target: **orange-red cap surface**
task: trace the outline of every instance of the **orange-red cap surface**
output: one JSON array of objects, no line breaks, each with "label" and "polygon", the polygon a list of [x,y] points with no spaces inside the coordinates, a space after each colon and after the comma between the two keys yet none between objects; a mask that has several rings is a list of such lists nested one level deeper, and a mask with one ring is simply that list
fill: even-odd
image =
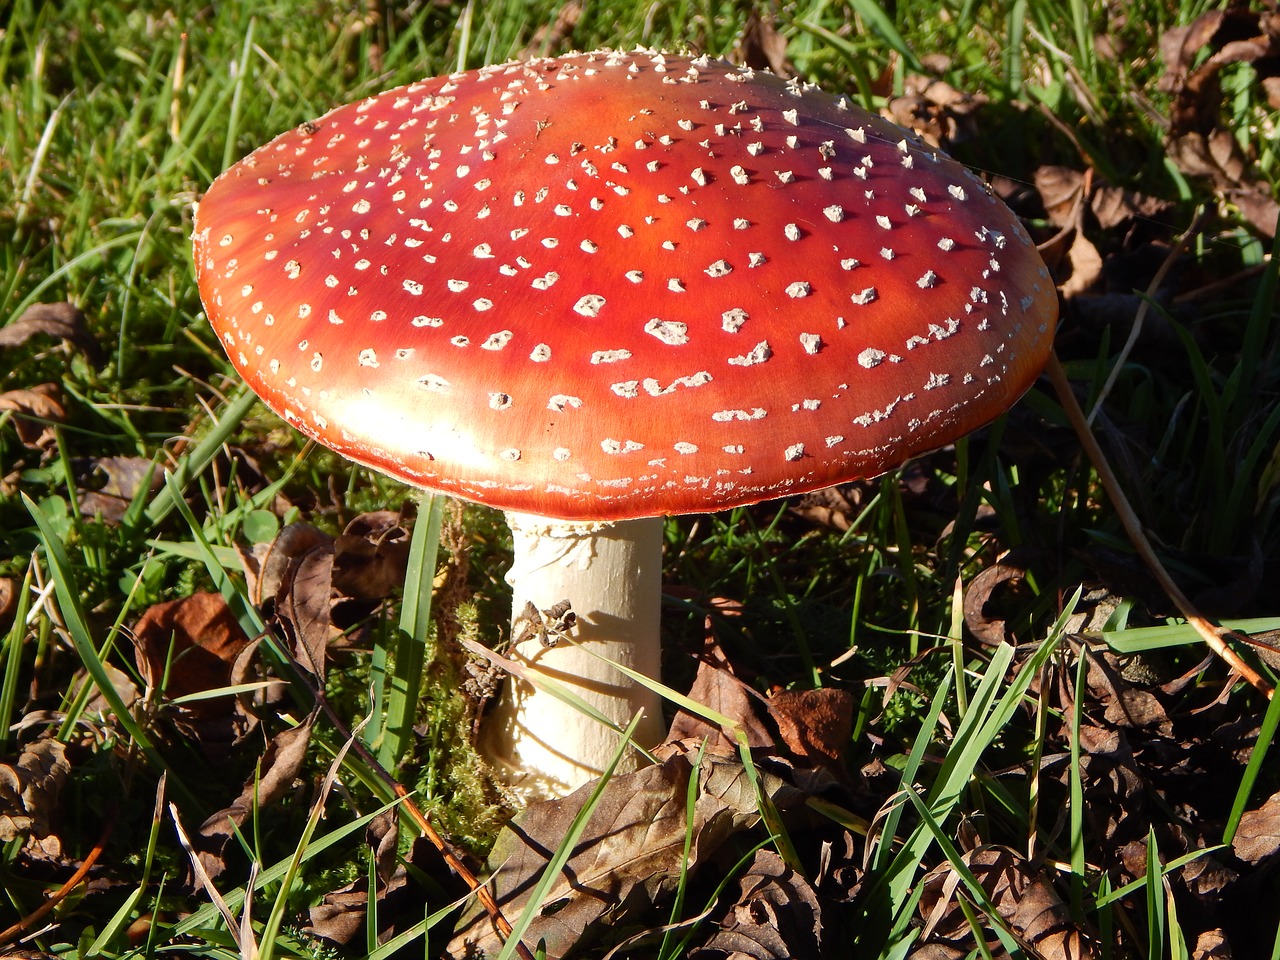
[{"label": "orange-red cap surface", "polygon": [[333,111],[265,145],[219,177],[199,205],[194,242],[197,278],[207,312],[233,364],[258,394],[293,426],[346,456],[414,484],[510,509],[566,519],[610,519],[716,510],[877,474],[989,422],[1024,393],[1047,359],[1058,307],[1053,283],[1017,219],[969,171],[887,122],[811,88],[717,62],[641,53],[599,53],[497,66],[423,81]]}]

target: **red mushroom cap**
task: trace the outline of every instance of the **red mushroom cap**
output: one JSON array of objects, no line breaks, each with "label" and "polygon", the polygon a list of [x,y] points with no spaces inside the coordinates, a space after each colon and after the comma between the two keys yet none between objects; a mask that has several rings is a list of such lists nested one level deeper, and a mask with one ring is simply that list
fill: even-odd
[{"label": "red mushroom cap", "polygon": [[412,483],[509,509],[566,519],[614,519],[723,509],[882,472],[990,421],[1023,394],[1046,362],[1058,306],[1054,286],[1017,218],[970,172],[887,122],[808,87],[718,62],[641,54],[597,53],[491,67],[415,83],[338,109],[265,145],[220,176],[199,205],[194,243],[200,295],[230,358],[255,391],[293,426],[350,458]]}]

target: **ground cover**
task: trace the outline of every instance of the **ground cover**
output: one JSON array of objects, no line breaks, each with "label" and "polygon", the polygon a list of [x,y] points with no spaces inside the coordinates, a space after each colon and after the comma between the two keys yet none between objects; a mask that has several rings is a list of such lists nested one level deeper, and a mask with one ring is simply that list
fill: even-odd
[{"label": "ground cover", "polygon": [[987,5],[495,2],[46,4],[20,0],[0,13],[0,907],[0,948],[61,956],[301,956],[500,953],[492,919],[410,813],[422,809],[465,867],[495,881],[500,911],[528,948],[557,956],[846,956],[851,943],[869,956],[1279,956],[1273,865],[1280,846],[1280,789],[1267,758],[1280,710],[1208,653],[1140,562],[1047,381],[994,426],[887,476],[805,497],[666,523],[665,680],[703,706],[675,703],[662,763],[504,822],[519,805],[487,778],[470,742],[496,676],[465,644],[501,649],[507,637],[506,533],[496,514],[418,495],[303,443],[240,387],[202,316],[190,264],[191,205],[220,170],[272,136],[354,98],[424,76],[524,56],[638,43],[727,56],[816,81],[914,129],[978,170],[1031,228],[1064,294],[1057,353],[1162,560],[1203,612],[1250,634],[1231,643],[1272,684],[1277,607],[1276,208],[1279,15],[1274,7],[1024,1]]}]

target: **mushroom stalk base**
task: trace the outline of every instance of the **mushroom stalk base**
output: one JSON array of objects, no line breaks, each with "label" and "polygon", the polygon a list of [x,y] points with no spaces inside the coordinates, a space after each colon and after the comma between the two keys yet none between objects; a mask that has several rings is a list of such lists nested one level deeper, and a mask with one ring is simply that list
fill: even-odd
[{"label": "mushroom stalk base", "polygon": [[[562,522],[508,512],[516,557],[507,579],[513,589],[512,659],[563,687],[622,728],[640,711],[644,715],[633,737],[638,745],[647,748],[660,743],[665,733],[660,697],[613,667],[608,660],[655,679],[660,676],[660,634],[662,520],[644,519],[612,524]],[[480,749],[509,787],[528,800],[563,795],[600,775],[619,750],[620,734],[523,678],[509,677],[499,703],[482,728]],[[539,616],[533,624],[525,615],[528,603],[541,615],[568,600],[577,623],[564,633],[575,642],[556,639],[554,617]],[[634,771],[644,758],[630,748],[623,756],[617,772]]]}]

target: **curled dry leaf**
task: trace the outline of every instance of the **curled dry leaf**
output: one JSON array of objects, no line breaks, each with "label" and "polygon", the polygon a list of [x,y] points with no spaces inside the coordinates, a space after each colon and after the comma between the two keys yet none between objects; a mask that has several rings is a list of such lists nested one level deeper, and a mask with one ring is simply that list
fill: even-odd
[{"label": "curled dry leaf", "polygon": [[139,492],[145,489],[154,493],[163,485],[163,475],[153,460],[137,457],[105,457],[91,460],[87,482],[93,483],[97,478],[102,480],[90,489],[81,490],[78,497],[82,514],[97,517],[108,524],[118,524]]},{"label": "curled dry leaf", "polygon": [[799,957],[816,959],[829,955],[824,948],[822,910],[817,894],[807,880],[793,870],[773,850],[758,850],[748,871],[738,882],[738,898],[720,920],[719,929],[701,946],[688,955],[691,960],[788,960]]},{"label": "curled dry leaf", "polygon": [[[748,747],[773,747],[773,737],[754,709],[759,698],[750,687],[736,676],[721,647],[710,636],[705,645],[694,682],[689,692],[690,699],[736,722],[744,732]],[[689,750],[696,753],[705,740],[707,755],[733,756],[738,752],[737,742],[731,733],[681,709],[676,712],[666,739],[657,749],[658,755],[664,757],[678,750]]]},{"label": "curled dry leaf", "polygon": [[1242,816],[1232,843],[1232,848],[1236,856],[1249,863],[1258,863],[1280,852],[1280,793],[1275,793],[1260,808],[1244,812]]},{"label": "curled dry leaf", "polygon": [[19,439],[26,447],[43,450],[50,448],[54,442],[52,425],[64,422],[66,418],[65,410],[60,399],[58,385],[51,383],[45,383],[29,389],[21,389],[0,393],[0,412],[10,412],[14,415],[12,421]]},{"label": "curled dry leaf", "polygon": [[[1229,99],[1222,94],[1221,70],[1234,63],[1250,63],[1273,110],[1280,104],[1280,19],[1274,11],[1252,10],[1242,6],[1230,5],[1205,13],[1189,25],[1171,28],[1161,38],[1160,47],[1166,69],[1159,86],[1174,97],[1167,137],[1168,154],[1183,173],[1210,178],[1221,198],[1235,205],[1255,229],[1267,236],[1274,234],[1280,209],[1268,184],[1254,174],[1222,110]],[[1210,48],[1209,56],[1201,56],[1206,47]]]},{"label": "curled dry leaf", "polygon": [[[152,690],[164,685],[160,693],[168,701],[216,690],[231,684],[233,664],[250,642],[223,597],[215,593],[198,593],[191,596],[152,606],[143,613],[134,628],[135,660],[146,685]],[[229,694],[190,701],[179,706],[170,705],[170,714],[176,726],[202,748],[207,755],[221,755],[247,731],[249,720],[236,697]]]},{"label": "curled dry leaf", "polygon": [[1024,576],[1031,560],[1031,555],[1024,551],[1010,551],[993,564],[981,571],[969,584],[964,593],[963,611],[966,628],[982,643],[993,646],[1013,640],[1009,626],[1000,615],[1000,609],[1007,594],[1025,589]]},{"label": "curled dry leaf", "polygon": [[[961,859],[977,881],[999,917],[1019,939],[1033,947],[1035,956],[1050,960],[1084,960],[1095,955],[1093,947],[1071,919],[1070,912],[1047,877],[1017,852],[1007,847],[986,846],[965,853]],[[925,890],[920,902],[920,910],[926,921],[924,936],[954,943],[965,941],[973,932],[964,913],[955,901],[957,895],[970,896],[967,892],[961,893],[961,876],[949,862],[932,869],[924,880]]]},{"label": "curled dry leaf", "polygon": [[86,355],[90,362],[96,366],[101,362],[101,355],[96,343],[89,334],[84,313],[69,302],[34,304],[26,309],[16,321],[0,328],[0,348],[18,346],[37,336],[48,336],[70,343]]},{"label": "curled dry leaf", "polygon": [[224,853],[227,843],[255,809],[255,801],[259,808],[273,805],[291,789],[303,763],[317,714],[314,710],[302,722],[277,734],[269,744],[254,775],[248,779],[239,795],[231,804],[208,817],[198,830],[197,836],[192,838],[200,861],[210,878],[215,879],[227,868]]},{"label": "curled dry leaf", "polygon": [[1201,932],[1197,938],[1195,945],[1191,953],[1191,960],[1232,960],[1233,955],[1224,930],[1216,928]]},{"label": "curled dry leaf", "polygon": [[[687,804],[689,778],[694,774],[687,756],[672,756],[664,762],[608,781],[561,875],[557,877],[527,933],[527,942],[545,941],[548,956],[564,957],[588,944],[604,927],[613,927],[643,915],[661,894],[672,891],[680,876],[687,836],[692,832],[688,869],[695,873],[733,832],[759,822],[754,792],[739,763],[705,761],[697,772],[698,787],[691,817]],[[488,859],[495,897],[506,916],[517,916],[525,907],[544,869],[597,784],[590,783],[563,799],[535,803],[516,816],[500,834]],[[472,905],[448,947],[448,955],[457,958],[497,953],[501,945],[484,912]],[[774,777],[764,789],[782,787]]]},{"label": "curled dry leaf", "polygon": [[50,737],[43,737],[24,747],[18,757],[10,762],[0,763],[0,841],[9,842],[21,836],[48,837],[51,831],[52,817],[60,789],[69,775],[70,764],[66,757],[66,744]]},{"label": "curled dry leaf", "polygon": [[399,514],[383,511],[361,515],[350,522],[336,539],[306,524],[289,524],[275,537],[256,571],[258,601],[273,617],[276,624],[290,640],[297,663],[322,682],[329,646],[341,638],[345,629],[358,622],[403,582],[408,553],[408,538]]}]

